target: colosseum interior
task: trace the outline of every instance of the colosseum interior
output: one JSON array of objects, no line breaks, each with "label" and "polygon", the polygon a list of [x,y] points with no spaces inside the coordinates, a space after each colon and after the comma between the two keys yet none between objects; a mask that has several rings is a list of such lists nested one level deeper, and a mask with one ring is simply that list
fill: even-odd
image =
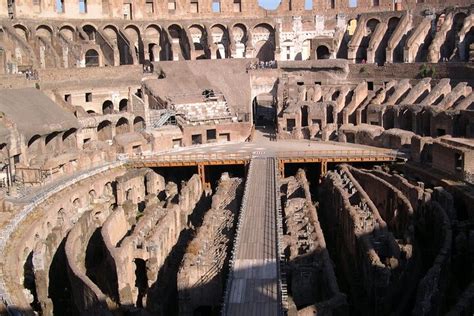
[{"label": "colosseum interior", "polygon": [[474,0],[283,0],[272,5],[263,0],[1,0],[0,5],[0,315],[113,316],[192,316],[427,315],[474,316]]}]

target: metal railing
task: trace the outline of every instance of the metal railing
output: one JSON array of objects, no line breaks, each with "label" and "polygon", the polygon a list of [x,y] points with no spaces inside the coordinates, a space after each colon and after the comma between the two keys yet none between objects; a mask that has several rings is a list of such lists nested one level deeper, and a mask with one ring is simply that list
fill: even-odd
[{"label": "metal railing", "polygon": [[[124,155],[121,159],[127,159],[131,162],[172,162],[205,161],[228,160],[250,160],[252,153],[220,153],[198,154],[177,153],[161,154],[157,155],[153,154]],[[314,151],[284,151],[276,153],[276,158],[281,159],[288,159],[297,157],[306,158],[319,158],[342,157],[366,157],[364,158],[377,157],[398,158],[402,156],[395,151],[379,150],[316,150]]]},{"label": "metal railing", "polygon": [[[177,154],[171,155],[149,156],[143,156],[129,157],[133,160],[145,161],[168,162],[193,161],[203,161],[226,160],[250,160],[252,154],[248,153],[213,153],[211,154]],[[138,159],[136,158],[141,157]]]},{"label": "metal railing", "polygon": [[402,156],[397,151],[389,150],[310,150],[308,151],[281,151],[276,153],[276,156],[280,159],[299,157],[355,157],[353,156],[362,157],[380,157],[382,156],[392,158],[397,158]]}]

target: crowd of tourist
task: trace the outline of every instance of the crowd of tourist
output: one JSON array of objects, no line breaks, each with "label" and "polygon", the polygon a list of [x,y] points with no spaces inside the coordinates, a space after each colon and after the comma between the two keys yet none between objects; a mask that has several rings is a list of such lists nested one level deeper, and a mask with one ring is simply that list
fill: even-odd
[{"label": "crowd of tourist", "polygon": [[248,65],[247,70],[264,69],[270,69],[277,68],[277,62],[274,60],[270,61],[261,61],[253,62]]}]

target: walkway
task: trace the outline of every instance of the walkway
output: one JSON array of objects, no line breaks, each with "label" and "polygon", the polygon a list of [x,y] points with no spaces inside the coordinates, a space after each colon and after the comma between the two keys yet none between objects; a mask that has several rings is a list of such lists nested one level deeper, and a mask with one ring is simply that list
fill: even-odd
[{"label": "walkway", "polygon": [[276,316],[282,314],[282,304],[280,284],[279,257],[278,246],[276,178],[276,158],[260,157],[255,157],[251,160],[249,172],[246,182],[246,188],[238,226],[238,230],[233,252],[233,263],[230,270],[223,311],[223,315],[232,316],[243,315]]}]

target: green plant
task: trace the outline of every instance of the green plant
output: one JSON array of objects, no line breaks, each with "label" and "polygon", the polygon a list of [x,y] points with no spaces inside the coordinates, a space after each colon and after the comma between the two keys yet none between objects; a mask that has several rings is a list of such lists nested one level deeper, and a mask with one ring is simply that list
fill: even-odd
[{"label": "green plant", "polygon": [[423,78],[430,77],[434,77],[436,74],[436,69],[434,65],[430,66],[426,65],[428,64],[422,64],[424,65],[420,66],[419,77]]}]

